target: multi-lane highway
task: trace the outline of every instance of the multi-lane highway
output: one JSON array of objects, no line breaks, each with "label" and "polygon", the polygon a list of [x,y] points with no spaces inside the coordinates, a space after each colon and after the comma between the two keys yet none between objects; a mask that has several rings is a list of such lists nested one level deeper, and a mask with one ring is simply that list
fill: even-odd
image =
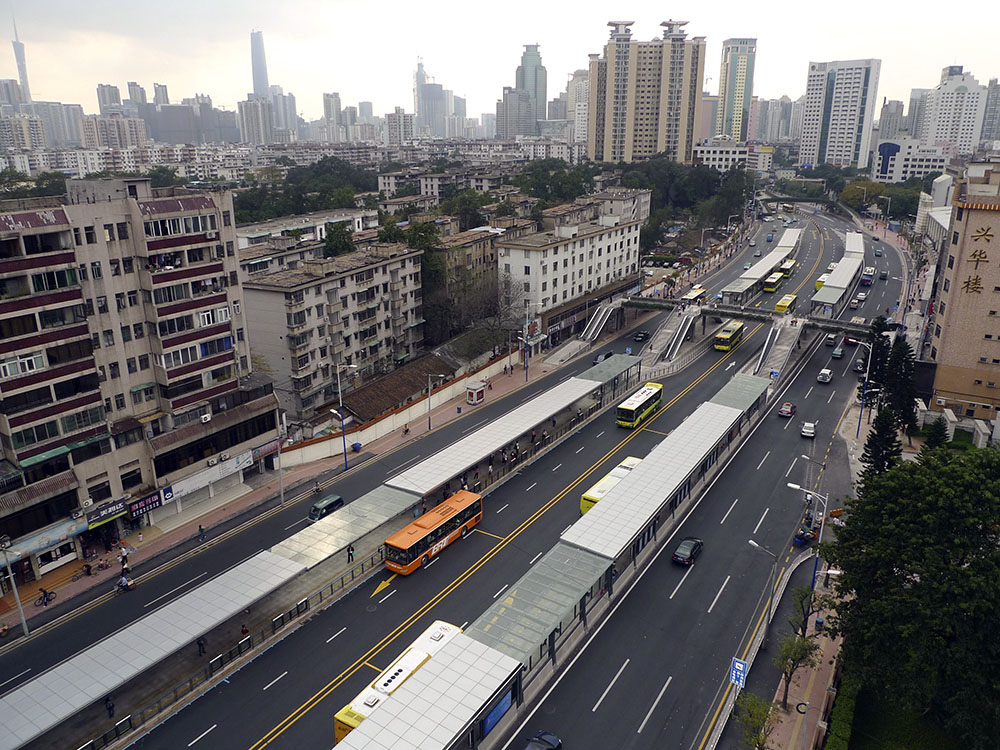
[{"label": "multi-lane highway", "polygon": [[[550,546],[579,513],[579,495],[626,455],[642,456],[701,402],[715,393],[738,366],[749,360],[762,339],[763,328],[731,353],[707,352],[682,373],[665,381],[665,409],[642,429],[626,434],[605,416],[591,422],[488,496],[479,532],[451,548],[431,567],[395,581],[373,598],[374,582],[326,609],[211,692],[144,738],[144,747],[196,747],[329,746],[332,742],[332,716],[434,618],[461,625],[476,618]],[[853,361],[848,351],[831,384],[817,385],[814,374],[828,361],[830,349],[822,346],[805,363],[803,376],[791,384],[785,397],[798,403],[799,413],[790,421],[768,416],[677,533],[704,537],[707,549],[690,572],[671,569],[668,549],[622,600],[617,611],[532,718],[531,728],[544,726],[564,735],[571,747],[687,745],[695,743],[714,704],[725,667],[745,640],[769,571],[769,559],[745,544],[750,535],[776,551],[785,547],[802,505],[784,481],[812,482],[817,468],[806,461],[791,462],[804,449],[823,461],[837,421],[856,385],[854,373],[840,374]],[[308,497],[196,555],[189,556],[143,584],[141,597],[125,597],[80,612],[72,623],[42,634],[0,659],[5,674],[31,676],[147,612],[169,592],[177,594],[289,535],[288,528],[305,515]],[[510,402],[499,401],[345,475],[333,486],[347,498],[357,497],[383,482],[392,468],[443,449],[475,422],[507,410]],[[784,286],[805,301],[812,293],[812,281],[841,251],[846,222],[821,215],[806,225],[796,275]],[[890,269],[890,280],[875,287],[861,314],[869,318],[893,304],[899,293],[899,260],[891,251],[877,260]],[[515,404],[590,366],[587,356],[512,395]],[[734,258],[706,284],[712,294],[740,275],[748,250]],[[843,493],[847,485],[846,466],[824,479],[824,491]],[[800,420],[819,421],[817,439],[809,442],[797,434]],[[608,348],[622,352],[632,341],[624,336]],[[776,224],[763,225],[757,244],[766,250],[762,235]],[[773,295],[765,295],[760,307],[774,305]]]}]

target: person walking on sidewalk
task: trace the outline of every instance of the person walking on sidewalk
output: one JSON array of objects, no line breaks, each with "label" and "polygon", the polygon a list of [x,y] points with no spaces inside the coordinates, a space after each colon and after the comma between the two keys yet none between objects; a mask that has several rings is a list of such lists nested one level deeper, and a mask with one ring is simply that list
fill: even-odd
[{"label": "person walking on sidewalk", "polygon": [[353,546],[349,544],[347,549],[348,561],[349,564],[354,562],[355,550]]},{"label": "person walking on sidewalk", "polygon": [[205,655],[207,642],[203,635],[196,640],[198,651],[199,656]]},{"label": "person walking on sidewalk", "polygon": [[206,537],[205,531],[202,525],[200,523],[198,529],[199,541],[204,542]]},{"label": "person walking on sidewalk", "polygon": [[108,717],[110,719],[114,717],[115,713],[115,706],[110,695],[105,700],[104,704],[107,711]]}]

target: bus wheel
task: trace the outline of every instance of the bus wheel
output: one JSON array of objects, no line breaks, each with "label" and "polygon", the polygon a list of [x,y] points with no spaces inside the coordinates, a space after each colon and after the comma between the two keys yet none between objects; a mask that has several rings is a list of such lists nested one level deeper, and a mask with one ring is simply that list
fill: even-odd
[{"label": "bus wheel", "polygon": [[461,531],[461,537],[465,539],[468,535],[470,530],[467,526],[464,526]]},{"label": "bus wheel", "polygon": [[427,555],[423,555],[421,562],[421,567],[426,567],[429,563],[429,558]]}]

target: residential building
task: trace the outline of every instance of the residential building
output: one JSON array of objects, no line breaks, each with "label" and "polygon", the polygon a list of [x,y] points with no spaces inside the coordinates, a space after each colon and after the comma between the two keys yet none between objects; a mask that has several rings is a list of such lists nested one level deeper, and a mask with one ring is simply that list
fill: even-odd
[{"label": "residential building", "polygon": [[548,112],[546,120],[564,120],[568,119],[567,110],[567,96],[564,90],[555,98],[548,102]]},{"label": "residential building", "polygon": [[712,95],[707,92],[703,92],[701,98],[701,104],[696,132],[696,142],[700,143],[714,137],[719,108],[719,97],[716,95]]},{"label": "residential building", "polygon": [[263,31],[254,30],[250,34],[251,50],[252,80],[254,97],[260,99],[267,98],[270,92],[263,36]]},{"label": "residential building", "polygon": [[328,135],[327,140],[331,142],[340,142],[345,140],[345,135],[342,131],[342,114],[341,99],[339,93],[323,93],[323,109]]},{"label": "residential building", "polygon": [[21,554],[12,567],[21,584],[62,565],[75,564],[91,550],[101,550],[135,524],[158,523],[183,511],[188,518],[214,509],[246,491],[243,475],[262,469],[262,459],[278,449],[276,404],[268,379],[252,372],[236,258],[231,191],[195,192],[171,188],[152,190],[148,178],[69,180],[67,196],[0,203],[0,298],[0,395],[0,533],[10,535]]},{"label": "residential building", "polygon": [[874,150],[871,177],[873,181],[889,184],[903,182],[912,177],[922,177],[935,172],[939,173],[944,172],[949,160],[948,155],[942,147],[923,147],[920,140],[902,137],[895,139],[881,139]]},{"label": "residential building", "polygon": [[134,105],[143,105],[148,103],[146,91],[143,86],[133,81],[127,82],[127,88],[129,96],[129,101]]},{"label": "residential building", "polygon": [[645,42],[633,40],[630,27],[633,22],[610,22],[611,34],[602,56],[591,55],[587,152],[591,160],[619,163],[647,159],[659,153],[679,162],[691,162],[701,103],[701,83],[704,78],[705,41],[703,37],[687,38],[683,22],[665,21],[663,38]]},{"label": "residential building", "polygon": [[[542,62],[538,45],[534,44],[526,45],[515,76],[515,88],[526,92],[529,100],[531,109],[529,118],[533,123],[546,119],[547,85],[547,71]],[[533,135],[538,131],[534,128],[527,134]]]},{"label": "residential building", "polygon": [[392,214],[409,209],[413,209],[423,211],[429,210],[438,204],[438,200],[435,196],[421,195],[417,195],[382,199],[379,203],[379,210]]},{"label": "residential building", "polygon": [[154,82],[154,105],[169,105],[170,103],[167,85]]},{"label": "residential building", "polygon": [[297,135],[298,131],[298,116],[295,97],[292,93],[285,94],[282,87],[277,85],[271,85],[269,97],[271,101],[275,128],[288,131]]},{"label": "residential building", "polygon": [[920,139],[924,126],[924,118],[926,110],[927,98],[930,90],[923,88],[915,88],[911,90],[909,104],[906,117],[906,123],[907,131],[911,137]]},{"label": "residential building", "polygon": [[737,166],[746,166],[748,159],[749,150],[747,144],[737,142],[727,136],[720,136],[696,145],[693,150],[693,162],[703,164],[723,173]]},{"label": "residential building", "polygon": [[504,87],[502,99],[497,102],[496,109],[496,138],[502,140],[513,139],[520,135],[534,135],[537,131],[537,124],[533,114],[533,102],[529,92],[519,88]]},{"label": "residential building", "polygon": [[240,134],[240,138],[243,143],[262,145],[274,142],[274,123],[272,103],[266,97],[238,102],[238,114]]},{"label": "residential building", "polygon": [[82,128],[83,148],[88,149],[111,148],[123,149],[144,147],[147,142],[145,121],[139,118],[125,117],[119,114],[113,114],[106,116],[92,115],[83,117]]},{"label": "residential building", "polygon": [[394,112],[386,114],[385,118],[386,122],[385,129],[385,141],[386,145],[395,146],[401,145],[411,142],[414,137],[414,115],[404,112],[402,107],[395,107]]},{"label": "residential building", "polygon": [[639,231],[643,220],[628,220],[612,214],[599,214],[599,204],[593,203],[588,206],[572,206],[559,216],[552,214],[546,218],[547,229],[523,234],[515,238],[501,238],[496,242],[501,308],[511,311],[514,320],[528,319],[528,337],[531,348],[536,352],[544,344],[553,345],[583,330],[592,311],[603,301],[639,288]]},{"label": "residential building", "polygon": [[764,145],[749,145],[746,168],[760,173],[770,172],[773,166],[774,150],[774,146]]},{"label": "residential building", "polygon": [[895,140],[905,128],[904,105],[902,101],[896,100],[884,100],[879,118],[878,127],[879,140]]},{"label": "residential building", "polygon": [[789,139],[794,142],[799,142],[802,135],[802,127],[805,110],[806,96],[802,95],[793,102],[792,102],[790,119],[789,124]]},{"label": "residential building", "polygon": [[947,145],[954,146],[961,155],[972,155],[980,143],[987,98],[987,88],[979,84],[971,74],[964,72],[961,65],[953,65],[943,69],[940,83],[928,92],[921,130],[919,137],[924,147]]},{"label": "residential building", "polygon": [[41,149],[46,147],[46,139],[42,119],[36,116],[21,114],[6,116],[0,116],[0,150],[4,151]]},{"label": "residential building", "polygon": [[587,118],[589,95],[589,69],[579,69],[572,73],[568,82],[566,90],[566,118],[572,121],[571,142],[587,144]]},{"label": "residential building", "polygon": [[19,39],[16,26],[16,22],[14,22],[14,39],[12,42],[19,79],[21,93],[25,102],[31,102],[31,96],[27,73],[24,44]]},{"label": "residential building", "polygon": [[360,101],[358,105],[358,116],[361,123],[373,124],[375,121],[373,113],[373,103],[369,101]]},{"label": "residential building", "polygon": [[378,228],[378,212],[373,209],[333,209],[299,215],[285,216],[263,222],[241,225],[236,230],[237,246],[239,250],[261,244],[265,244],[278,237],[287,237],[299,242],[325,242],[328,225],[341,223],[346,224],[351,232],[360,232],[365,230]]},{"label": "residential building", "polygon": [[341,388],[348,389],[355,383],[388,371],[420,349],[423,340],[422,327],[421,252],[399,244],[371,243],[365,249],[334,257],[306,259],[298,266],[252,274],[245,287],[253,355],[265,362],[276,381],[275,390],[282,407],[287,410],[292,423],[312,419],[316,424],[329,422],[328,408],[337,403],[338,368],[341,372]]},{"label": "residential building", "polygon": [[100,115],[105,115],[111,112],[120,112],[121,102],[119,87],[108,84],[98,84],[97,89],[97,96]]},{"label": "residential building", "polygon": [[19,105],[25,103],[20,83],[15,79],[0,79],[0,104],[15,105]]},{"label": "residential building", "polygon": [[938,265],[939,274],[938,297],[934,310],[931,356],[936,362],[931,410],[950,408],[958,417],[970,417],[990,421],[996,418],[1000,403],[1000,331],[997,324],[1000,288],[1000,262],[998,226],[1000,217],[1000,165],[993,163],[974,163],[967,166],[965,176],[957,182],[953,199],[954,211],[949,242],[945,243]]},{"label": "residential building", "polygon": [[722,59],[719,83],[719,104],[714,135],[725,135],[736,141],[746,141],[748,137],[749,103],[753,95],[753,82],[756,46],[756,38],[734,38],[723,41]]},{"label": "residential building", "polygon": [[826,163],[836,166],[852,166],[863,168],[868,167],[871,147],[871,137],[881,60],[875,59],[809,63],[805,109],[803,119],[799,161],[799,165],[814,165]]},{"label": "residential building", "polygon": [[981,136],[981,141],[985,143],[992,143],[1000,140],[1000,84],[997,79],[993,78],[988,83]]}]

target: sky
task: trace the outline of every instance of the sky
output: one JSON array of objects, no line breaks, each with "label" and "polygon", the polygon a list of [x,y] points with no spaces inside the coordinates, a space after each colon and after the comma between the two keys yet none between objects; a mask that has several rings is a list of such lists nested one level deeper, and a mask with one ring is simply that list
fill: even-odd
[{"label": "sky", "polygon": [[[633,38],[647,40],[661,34],[660,22],[671,18],[687,22],[688,35],[706,37],[705,90],[717,94],[722,40],[732,37],[758,38],[754,94],[762,98],[797,97],[804,93],[808,61],[882,59],[878,97],[908,101],[910,88],[930,88],[938,83],[943,66],[961,64],[982,83],[1000,75],[1000,57],[994,52],[997,26],[995,5],[975,0],[960,5],[962,15],[948,18],[948,7],[919,0],[875,3],[850,0],[821,3],[676,2],[672,3],[622,2],[507,0],[497,3],[446,0],[361,2],[294,0],[172,0],[166,4],[110,2],[106,0],[6,0],[26,49],[29,80],[33,99],[81,103],[87,113],[97,112],[96,84],[115,83],[127,97],[126,81],[138,80],[152,101],[154,81],[167,84],[172,103],[201,92],[212,96],[214,104],[232,110],[251,88],[250,31],[263,30],[270,82],[295,95],[298,111],[307,121],[322,116],[322,93],[339,91],[343,107],[371,100],[378,116],[399,106],[413,112],[412,77],[418,57],[433,80],[467,99],[469,117],[493,111],[505,85],[511,86],[524,44],[538,44],[548,73],[548,99],[558,96],[572,70],[587,67],[589,53],[600,53],[608,38],[610,20],[634,21]],[[18,77],[10,44],[0,45],[0,78]],[[9,20],[0,37],[14,38]]]}]

